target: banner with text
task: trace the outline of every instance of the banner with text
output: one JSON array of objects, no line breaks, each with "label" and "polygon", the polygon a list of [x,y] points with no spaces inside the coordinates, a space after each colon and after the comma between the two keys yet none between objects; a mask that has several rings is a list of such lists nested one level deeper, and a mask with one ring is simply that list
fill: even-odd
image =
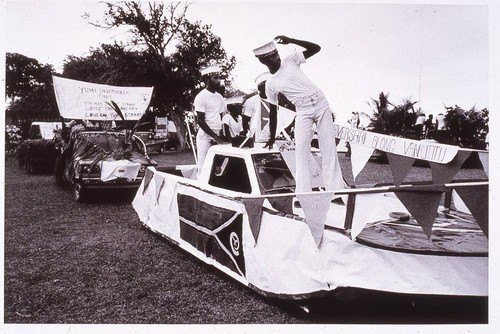
[{"label": "banner with text", "polygon": [[101,120],[110,120],[120,119],[117,114],[107,103],[114,101],[120,108],[126,120],[138,120],[144,113],[149,105],[153,90],[153,87],[122,87],[91,83],[53,76],[53,81],[56,99],[60,114],[63,118],[74,119]]},{"label": "banner with text", "polygon": [[335,128],[336,138],[343,140],[352,144],[356,144],[365,146],[385,152],[418,159],[444,164],[448,163],[454,158],[457,153],[459,148],[456,146],[441,144],[433,142],[428,142],[409,139],[380,134],[355,128],[347,127],[335,123]]}]

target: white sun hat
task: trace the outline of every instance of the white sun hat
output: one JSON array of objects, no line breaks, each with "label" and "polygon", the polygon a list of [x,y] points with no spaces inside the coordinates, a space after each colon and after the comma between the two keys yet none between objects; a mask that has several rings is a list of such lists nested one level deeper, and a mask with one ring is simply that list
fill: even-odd
[{"label": "white sun hat", "polygon": [[270,42],[265,44],[253,50],[254,53],[256,57],[260,58],[265,57],[277,52],[277,49],[275,44],[274,41],[272,41]]},{"label": "white sun hat", "polygon": [[210,65],[205,67],[200,70],[201,75],[204,76],[210,74],[217,73],[221,72],[221,66],[218,64],[213,64],[215,65]]}]

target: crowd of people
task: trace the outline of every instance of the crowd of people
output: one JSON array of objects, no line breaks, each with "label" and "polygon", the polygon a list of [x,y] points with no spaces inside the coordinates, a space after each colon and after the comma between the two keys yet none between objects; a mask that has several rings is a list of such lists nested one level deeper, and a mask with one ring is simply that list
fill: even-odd
[{"label": "crowd of people", "polygon": [[434,116],[431,114],[426,118],[425,113],[422,113],[416,118],[414,126],[416,139],[434,139],[440,142],[444,140],[446,135],[447,127],[445,116],[441,112],[434,120]]}]

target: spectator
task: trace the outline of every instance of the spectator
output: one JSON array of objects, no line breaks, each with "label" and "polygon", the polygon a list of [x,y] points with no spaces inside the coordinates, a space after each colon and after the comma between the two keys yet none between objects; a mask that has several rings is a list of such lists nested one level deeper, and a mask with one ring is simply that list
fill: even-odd
[{"label": "spectator", "polygon": [[424,124],[425,126],[426,138],[429,139],[434,139],[435,135],[436,129],[432,114],[430,114]]},{"label": "spectator", "polygon": [[446,137],[447,127],[445,116],[444,117],[443,113],[439,113],[437,117],[436,118],[436,131],[437,129],[436,136],[436,140],[439,142],[444,142],[446,141]]},{"label": "spectator", "polygon": [[422,139],[423,138],[423,134],[425,119],[425,113],[421,113],[416,119],[415,122],[415,126],[414,126],[417,140],[418,139]]}]

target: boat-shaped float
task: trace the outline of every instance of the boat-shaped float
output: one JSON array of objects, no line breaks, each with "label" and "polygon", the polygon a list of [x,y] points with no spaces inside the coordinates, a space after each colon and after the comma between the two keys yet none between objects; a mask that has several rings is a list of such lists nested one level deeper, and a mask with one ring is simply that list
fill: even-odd
[{"label": "boat-shaped float", "polygon": [[[324,191],[321,187],[309,193],[294,193],[293,173],[286,163],[285,149],[286,143],[278,143],[270,150],[257,143],[254,148],[241,148],[228,145],[217,145],[210,148],[204,167],[198,176],[195,164],[165,168],[149,167],[133,202],[133,206],[143,224],[196,257],[263,295],[281,298],[298,299],[307,298],[346,288],[356,288],[394,293],[453,296],[488,296],[487,180],[459,182],[447,180],[443,183],[435,180],[416,184],[402,183],[340,189],[334,192]],[[458,150],[438,167],[457,165]],[[313,150],[313,157],[320,159],[320,153]]]}]

